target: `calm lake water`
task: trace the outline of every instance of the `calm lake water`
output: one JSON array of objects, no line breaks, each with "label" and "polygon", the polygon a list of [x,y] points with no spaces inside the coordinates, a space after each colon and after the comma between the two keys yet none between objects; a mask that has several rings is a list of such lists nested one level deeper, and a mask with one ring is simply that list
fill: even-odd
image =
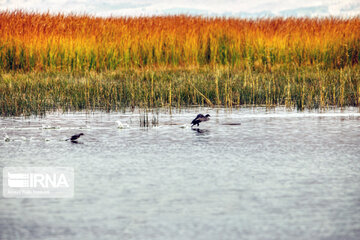
[{"label": "calm lake water", "polygon": [[[33,166],[54,166],[73,167],[75,171],[75,197],[70,199],[10,199],[0,198],[0,240],[40,240],[144,239],[344,239],[360,239],[360,114],[358,108],[298,112],[279,108],[272,110],[261,108],[220,109],[194,108],[170,112],[164,109],[154,115],[158,120],[158,126],[150,126],[154,114],[149,114],[150,128],[140,127],[140,119],[143,115],[143,111],[119,113],[74,113],[68,114],[52,113],[43,118],[0,118],[0,167]],[[192,130],[189,124],[198,112],[211,114],[211,121],[201,124],[199,129]],[[72,135],[81,132],[85,134],[76,145],[64,140]]]}]

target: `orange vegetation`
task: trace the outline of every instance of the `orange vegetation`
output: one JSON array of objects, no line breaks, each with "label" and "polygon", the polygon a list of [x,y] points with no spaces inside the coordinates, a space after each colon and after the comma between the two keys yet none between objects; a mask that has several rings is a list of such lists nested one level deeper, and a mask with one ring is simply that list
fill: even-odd
[{"label": "orange vegetation", "polygon": [[240,69],[247,68],[266,71],[281,67],[316,66],[323,68],[340,68],[357,64],[360,59],[360,17],[343,19],[335,18],[280,18],[258,19],[210,18],[183,16],[171,16],[103,18],[77,15],[59,15],[2,11],[0,15],[0,69],[31,71],[54,70],[69,71],[110,70],[122,68],[145,67],[192,67],[225,65]]}]

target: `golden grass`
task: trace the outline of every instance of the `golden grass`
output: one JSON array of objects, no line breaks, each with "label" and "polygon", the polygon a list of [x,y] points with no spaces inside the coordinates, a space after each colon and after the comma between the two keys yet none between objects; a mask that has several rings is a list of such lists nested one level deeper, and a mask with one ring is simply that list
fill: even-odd
[{"label": "golden grass", "polygon": [[356,65],[360,59],[360,17],[346,19],[334,18],[277,18],[249,20],[245,19],[210,18],[183,16],[100,18],[88,16],[39,14],[19,11],[1,11],[0,16],[0,69],[5,71],[16,70],[29,71],[33,70],[42,71],[96,71],[146,67],[157,67],[182,68],[225,65],[241,69],[249,68],[260,71],[273,71],[278,69],[317,65],[322,68],[339,68]]}]

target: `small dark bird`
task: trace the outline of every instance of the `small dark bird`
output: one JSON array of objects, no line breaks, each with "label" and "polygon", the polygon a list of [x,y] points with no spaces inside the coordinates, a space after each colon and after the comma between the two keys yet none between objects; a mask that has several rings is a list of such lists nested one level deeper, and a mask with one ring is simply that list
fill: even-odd
[{"label": "small dark bird", "polygon": [[199,126],[200,121],[201,122],[208,121],[210,116],[211,115],[207,114],[205,116],[201,114],[198,114],[196,118],[191,122],[192,126],[190,127],[193,127],[195,125]]},{"label": "small dark bird", "polygon": [[81,137],[79,136],[85,135],[82,133],[74,135],[70,138],[68,139],[66,139],[66,141],[70,140],[71,141],[75,141]]}]

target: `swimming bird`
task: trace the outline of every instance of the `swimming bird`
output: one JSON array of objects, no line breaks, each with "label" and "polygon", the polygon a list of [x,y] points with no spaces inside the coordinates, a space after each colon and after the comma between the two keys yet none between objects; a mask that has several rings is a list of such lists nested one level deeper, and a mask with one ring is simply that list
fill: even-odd
[{"label": "swimming bird", "polygon": [[199,126],[200,121],[201,122],[208,121],[210,116],[211,115],[207,114],[205,116],[201,114],[198,114],[196,118],[191,122],[192,126],[190,127],[193,127],[195,125]]},{"label": "swimming bird", "polygon": [[8,135],[7,134],[6,132],[4,135],[4,141],[6,142],[10,142],[10,139]]},{"label": "swimming bird", "polygon": [[82,133],[74,135],[70,138],[68,139],[66,139],[66,141],[70,140],[71,141],[75,141],[81,137],[79,136],[85,135]]},{"label": "swimming bird", "polygon": [[117,125],[118,128],[121,129],[130,128],[128,124],[126,123],[123,124],[121,121],[116,121]]}]

